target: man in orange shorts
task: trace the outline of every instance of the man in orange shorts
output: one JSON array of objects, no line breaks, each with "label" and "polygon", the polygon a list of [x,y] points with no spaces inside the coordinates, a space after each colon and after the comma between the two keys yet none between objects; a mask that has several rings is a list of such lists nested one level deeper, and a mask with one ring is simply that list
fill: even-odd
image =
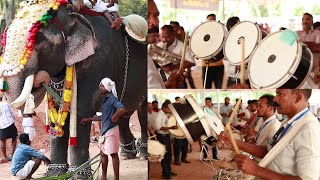
[{"label": "man in orange shorts", "polygon": [[81,120],[81,124],[93,121],[102,121],[102,127],[100,131],[99,148],[100,146],[100,154],[102,162],[102,175],[101,180],[106,180],[107,171],[108,165],[108,155],[112,156],[112,161],[114,172],[115,180],[119,180],[119,158],[118,153],[120,144],[119,143],[120,138],[119,133],[119,128],[116,122],[120,116],[122,116],[125,112],[125,108],[123,104],[117,99],[117,95],[115,83],[109,78],[104,78],[100,83],[99,87],[101,93],[104,97],[102,101],[102,116],[96,117],[85,118]]}]

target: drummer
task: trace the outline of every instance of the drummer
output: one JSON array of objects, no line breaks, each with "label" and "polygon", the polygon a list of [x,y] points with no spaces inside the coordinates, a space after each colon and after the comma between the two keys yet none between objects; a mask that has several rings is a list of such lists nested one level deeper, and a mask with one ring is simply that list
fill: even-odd
[{"label": "drummer", "polygon": [[[312,91],[311,89],[276,89],[277,96],[273,99],[278,105],[276,108],[279,113],[287,115],[289,119],[283,122],[280,129],[277,131],[271,143],[267,145],[260,145],[246,144],[241,142],[237,142],[239,148],[257,157],[271,159],[271,162],[267,166],[267,168],[260,167],[253,160],[246,156],[241,154],[235,156],[235,158],[237,165],[244,173],[252,175],[262,179],[271,179],[275,180],[286,179],[319,179],[320,175],[320,145],[319,141],[320,135],[320,125],[317,119],[308,109],[308,99],[310,98]],[[268,153],[273,148],[277,148],[281,149],[280,146],[284,146],[281,151],[275,152],[275,151]],[[226,136],[220,135],[218,139],[230,142]],[[292,135],[292,138],[286,143],[283,137],[287,137]],[[294,126],[300,126],[295,132]],[[270,157],[272,155],[275,157]]]},{"label": "drummer", "polygon": [[177,174],[171,171],[171,158],[172,154],[171,145],[170,135],[168,130],[171,129],[177,129],[177,126],[175,126],[167,127],[168,119],[168,115],[170,112],[170,110],[168,106],[170,103],[170,101],[165,101],[162,105],[162,107],[160,111],[159,111],[155,121],[155,128],[157,131],[157,137],[160,143],[164,144],[166,147],[166,152],[164,156],[164,159],[161,160],[162,172],[162,176],[167,179],[170,179],[172,175],[173,176],[177,175]]},{"label": "drummer", "polygon": [[[172,53],[182,56],[183,50],[183,42],[177,39],[176,38],[174,32],[173,27],[169,25],[164,25],[161,29],[161,36],[162,42],[160,42],[156,45],[161,48],[165,49]],[[162,66],[162,67],[167,77],[167,78],[172,74],[178,72],[180,64],[173,64],[172,63]],[[195,63],[188,46],[187,49],[185,56],[184,69],[189,68],[190,68],[195,65]],[[186,82],[184,80],[183,88],[187,88]]]},{"label": "drummer", "polygon": [[[223,62],[226,75],[227,73],[228,78],[227,87],[231,86],[235,84],[240,84],[240,66],[236,66],[231,64],[229,61],[225,60],[223,60]],[[239,17],[232,17],[228,19],[226,26],[227,26],[227,30],[230,31],[232,27],[236,25],[236,24],[240,22],[240,21]],[[247,70],[245,70],[245,75],[246,83],[250,88],[250,83],[248,79],[247,72]]]}]

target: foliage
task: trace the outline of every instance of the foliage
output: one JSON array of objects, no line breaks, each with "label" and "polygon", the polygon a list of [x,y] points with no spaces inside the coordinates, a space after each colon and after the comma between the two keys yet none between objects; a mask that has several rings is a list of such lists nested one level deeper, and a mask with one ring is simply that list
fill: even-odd
[{"label": "foliage", "polygon": [[305,12],[305,8],[302,6],[297,6],[294,10],[294,15],[297,16],[303,16],[301,15]]},{"label": "foliage", "polygon": [[312,12],[310,12],[314,15],[320,15],[320,6],[316,5],[312,7]]},{"label": "foliage", "polygon": [[119,0],[119,12],[120,16],[125,16],[131,14],[137,14],[147,19],[147,9],[148,5],[147,4],[147,0]]}]

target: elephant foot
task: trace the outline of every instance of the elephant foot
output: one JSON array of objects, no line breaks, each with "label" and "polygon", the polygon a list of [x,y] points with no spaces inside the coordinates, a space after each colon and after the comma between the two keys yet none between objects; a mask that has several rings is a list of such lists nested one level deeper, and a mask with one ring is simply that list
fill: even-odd
[{"label": "elephant foot", "polygon": [[45,176],[49,177],[58,176],[64,174],[66,174],[68,170],[68,164],[49,164],[48,167],[47,171],[45,175]]},{"label": "elephant foot", "polygon": [[135,139],[133,139],[130,143],[124,144],[121,143],[120,145],[121,149],[120,154],[122,160],[131,159],[136,158],[137,153],[137,149],[135,143]]},{"label": "elephant foot", "polygon": [[138,156],[140,160],[147,160],[148,155],[147,148],[147,142],[142,142],[141,138],[139,138],[137,144],[137,148],[139,152],[139,156]]}]

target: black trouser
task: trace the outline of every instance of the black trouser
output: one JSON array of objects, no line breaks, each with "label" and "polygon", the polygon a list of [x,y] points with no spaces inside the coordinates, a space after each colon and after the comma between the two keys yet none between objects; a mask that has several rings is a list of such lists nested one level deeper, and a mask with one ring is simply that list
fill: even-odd
[{"label": "black trouser", "polygon": [[162,175],[165,176],[170,176],[171,168],[171,154],[172,156],[171,146],[170,135],[163,135],[158,133],[157,137],[158,137],[159,142],[166,146],[166,152],[164,156],[164,159],[161,160],[162,171]]},{"label": "black trouser", "polygon": [[[217,156],[217,152],[218,154],[217,149],[217,148],[215,145],[212,149],[213,160],[214,159],[218,159]],[[207,146],[204,146],[206,150],[207,151],[204,150],[203,154],[205,155],[202,157],[207,158],[209,153],[208,148]],[[208,154],[206,153],[208,150]]]},{"label": "black trouser", "polygon": [[[229,77],[227,83],[227,87],[231,86],[232,85],[237,83],[238,84],[242,83],[240,81],[240,79],[236,78]],[[245,82],[249,87],[250,89],[250,82],[247,78],[245,81]]]},{"label": "black trouser", "polygon": [[174,138],[174,160],[175,162],[179,162],[180,160],[180,153],[181,155],[181,160],[186,160],[188,148],[188,142],[186,138],[182,139],[180,139]]},{"label": "black trouser", "polygon": [[[207,89],[211,89],[212,87],[212,83],[213,81],[216,89],[221,89],[222,87],[223,78],[224,72],[224,66],[222,65],[223,66],[218,66],[208,67],[207,77],[205,87]],[[202,76],[204,82],[205,78],[206,67],[203,67]]]}]

